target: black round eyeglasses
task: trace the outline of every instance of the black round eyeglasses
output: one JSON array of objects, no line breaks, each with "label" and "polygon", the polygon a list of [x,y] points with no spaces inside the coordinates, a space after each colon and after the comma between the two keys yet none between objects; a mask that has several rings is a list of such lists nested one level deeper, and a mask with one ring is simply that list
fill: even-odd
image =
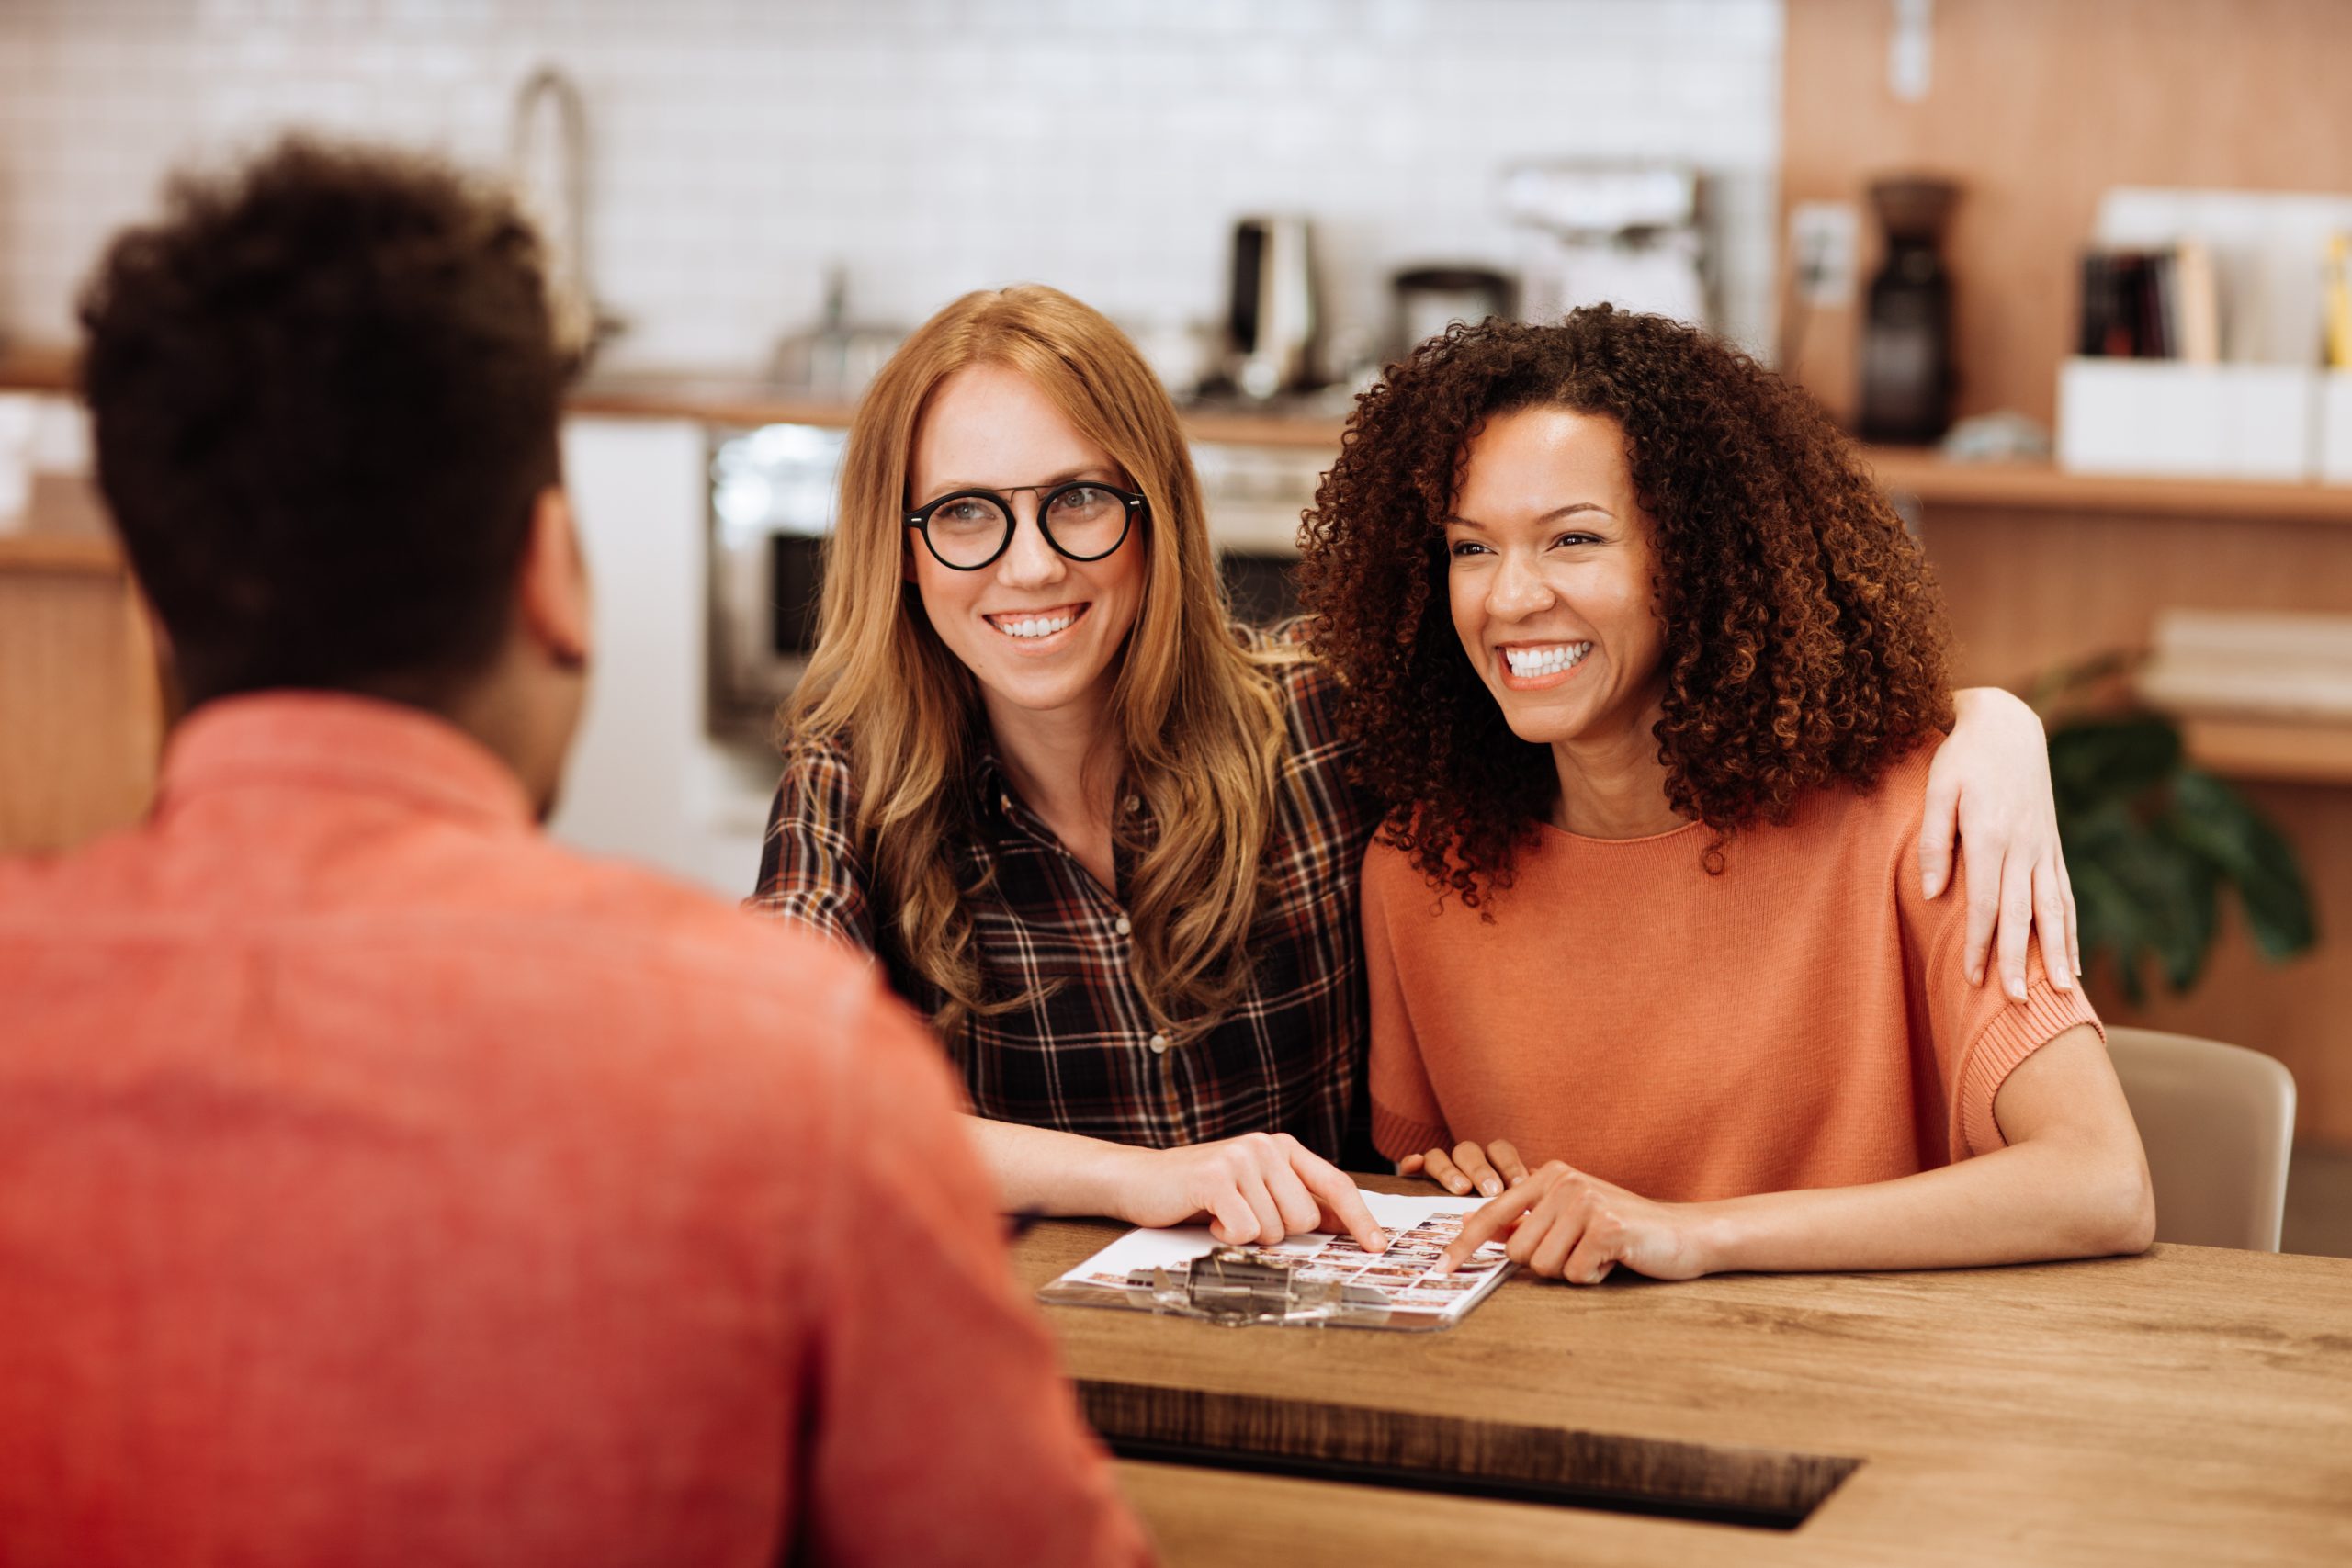
[{"label": "black round eyeglasses", "polygon": [[957,490],[906,513],[904,525],[921,532],[931,553],[942,565],[956,570],[978,570],[991,564],[1010,547],[1017,524],[1010,495],[1042,491],[1037,508],[1038,529],[1050,547],[1066,558],[1082,562],[1102,559],[1119,548],[1136,520],[1148,514],[1145,496],[1097,481],[1079,480],[1046,486],[1014,487],[1008,492],[978,489]]}]

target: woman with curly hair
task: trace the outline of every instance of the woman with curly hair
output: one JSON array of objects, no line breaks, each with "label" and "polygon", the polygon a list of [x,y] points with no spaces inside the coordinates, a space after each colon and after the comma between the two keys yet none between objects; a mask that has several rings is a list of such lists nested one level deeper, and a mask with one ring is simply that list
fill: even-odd
[{"label": "woman with curly hair", "polygon": [[[1228,1240],[1276,1240],[1336,1215],[1377,1245],[1377,1230],[1335,1165],[1359,1145],[1365,1021],[1356,880],[1380,807],[1348,782],[1334,680],[1287,633],[1244,634],[1231,623],[1181,420],[1133,344],[1100,313],[1051,288],[1022,287],[959,298],[915,333],[885,367],[856,413],[844,454],[839,521],[828,547],[818,648],[780,725],[785,763],[752,908],[810,926],[874,954],[893,988],[932,1018],[968,1089],[976,1137],[1006,1207],[1173,1224],[1206,1212]],[[1949,851],[1956,799],[1967,852],[2041,887],[2046,940],[2066,931],[2040,724],[2011,697],[1986,693],[1938,767],[1939,850]],[[2023,898],[1999,912],[2003,964],[2018,964],[2036,910]]]},{"label": "woman with curly hair", "polygon": [[1945,1267],[2142,1250],[2154,1216],[2143,1156],[2092,1011],[2066,977],[2031,956],[2019,996],[1972,983],[1964,911],[1924,897],[1916,874],[1928,755],[1951,722],[1946,626],[1923,556],[1841,435],[1808,400],[1744,356],[1679,323],[1598,306],[1551,327],[1487,322],[1427,343],[1363,400],[1310,516],[1303,574],[1318,650],[1350,693],[1341,720],[1388,815],[1363,879],[1374,1138],[1401,1168],[1498,1194],[1464,1229],[1458,1251],[1511,1226],[1510,1255],[1541,1274],[1590,1283],[1618,1266],[1672,1280],[1722,1270]]}]

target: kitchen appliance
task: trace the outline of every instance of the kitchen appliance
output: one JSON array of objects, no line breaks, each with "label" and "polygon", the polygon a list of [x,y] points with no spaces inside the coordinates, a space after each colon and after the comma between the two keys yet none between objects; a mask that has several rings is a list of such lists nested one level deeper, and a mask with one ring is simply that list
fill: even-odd
[{"label": "kitchen appliance", "polygon": [[818,323],[781,339],[772,355],[769,378],[779,386],[821,400],[854,402],[907,335],[903,329],[893,326],[853,321],[849,314],[846,270],[836,265],[826,272],[822,311]]},{"label": "kitchen appliance", "polygon": [[1235,387],[1248,398],[1262,400],[1319,385],[1317,355],[1321,327],[1308,221],[1302,217],[1243,218],[1235,226],[1228,318],[1228,375]]},{"label": "kitchen appliance", "polygon": [[1296,615],[1299,605],[1295,573],[1302,513],[1310,505],[1329,456],[1321,447],[1290,447],[1195,442],[1191,451],[1202,491],[1207,525],[1233,614],[1245,624],[1268,627]]},{"label": "kitchen appliance", "polygon": [[712,448],[709,548],[707,590],[708,626],[706,727],[716,736],[766,739],[779,704],[789,695],[815,646],[825,543],[834,527],[844,430],[801,424],[773,424],[717,436]]},{"label": "kitchen appliance", "polygon": [[1491,317],[1511,317],[1517,290],[1510,276],[1480,265],[1428,265],[1398,272],[1391,278],[1396,317],[1392,352],[1399,356],[1458,321],[1476,323]]},{"label": "kitchen appliance", "polygon": [[1701,176],[1691,168],[1668,164],[1577,163],[1526,164],[1506,172],[1503,197],[1506,214],[1517,227],[1521,259],[1519,310],[1524,321],[1555,322],[1577,307],[1608,301],[1628,310],[1659,313],[1700,327],[1713,325]]},{"label": "kitchen appliance", "polygon": [[1926,445],[1940,438],[1949,426],[1955,378],[1951,352],[1951,287],[1938,244],[1958,190],[1951,182],[1924,176],[1877,180],[1869,188],[1869,197],[1885,231],[1885,260],[1869,288],[1862,333],[1859,429],[1866,441]]},{"label": "kitchen appliance", "polygon": [[1222,324],[1165,317],[1124,324],[1144,359],[1172,397],[1181,403],[1194,400],[1224,372],[1224,332]]}]

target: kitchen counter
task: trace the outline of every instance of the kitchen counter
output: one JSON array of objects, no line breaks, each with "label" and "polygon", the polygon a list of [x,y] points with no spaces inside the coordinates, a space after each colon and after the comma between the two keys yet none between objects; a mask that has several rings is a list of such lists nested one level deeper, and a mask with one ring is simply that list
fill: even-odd
[{"label": "kitchen counter", "polygon": [[40,526],[36,525],[19,532],[0,533],[0,570],[28,570],[117,574],[124,569],[120,547],[109,537],[53,531]]},{"label": "kitchen counter", "polygon": [[[1928,502],[1963,507],[2352,524],[2352,486],[2090,475],[2067,472],[2047,461],[1953,462],[1931,448],[1870,447],[1865,458],[1887,490]],[[854,404],[794,393],[756,378],[693,372],[640,371],[594,375],[575,387],[567,403],[571,412],[594,415],[683,419],[709,424],[741,426],[784,423],[847,427]],[[1185,426],[1198,442],[1337,450],[1343,422],[1336,418],[1219,407],[1186,409]],[[55,348],[27,348],[0,353],[0,389],[72,392],[73,355]]]},{"label": "kitchen counter", "polygon": [[[855,404],[808,398],[759,381],[688,374],[628,373],[592,377],[574,389],[568,405],[573,412],[622,416],[683,418],[711,424],[741,426],[784,423],[847,427]],[[1182,413],[1188,433],[1195,442],[1338,450],[1340,420],[1219,408],[1197,408]]]},{"label": "kitchen counter", "polygon": [[70,351],[51,347],[0,345],[0,390],[70,393],[75,390],[74,358]]},{"label": "kitchen counter", "polygon": [[[1864,456],[1883,486],[1897,494],[1951,506],[2230,519],[2279,520],[2352,525],[2352,485],[2261,482],[2077,474],[2060,469],[2049,461],[1953,462],[1931,448],[1869,447]],[[577,414],[685,420],[721,427],[789,423],[845,429],[854,413],[854,403],[797,393],[755,378],[690,371],[625,371],[593,375],[573,389],[566,406]],[[1192,438],[1205,443],[1336,451],[1344,421],[1325,415],[1205,405],[1182,411]],[[29,347],[0,352],[0,390],[74,391],[73,355],[57,348]]]},{"label": "kitchen counter", "polygon": [[[640,371],[593,375],[573,388],[566,406],[574,414],[685,420],[712,425],[744,426],[787,423],[842,428],[850,424],[855,404],[795,393],[757,378],[694,372]],[[1341,424],[1337,419],[1205,408],[1185,412],[1185,425],[1193,440],[1224,444],[1337,450]],[[0,389],[71,394],[74,390],[74,358],[69,351],[28,346],[0,353]]]}]

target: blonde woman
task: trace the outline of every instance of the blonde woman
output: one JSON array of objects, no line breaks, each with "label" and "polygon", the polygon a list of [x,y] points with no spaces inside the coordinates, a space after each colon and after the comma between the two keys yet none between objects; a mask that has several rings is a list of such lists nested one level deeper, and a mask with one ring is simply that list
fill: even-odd
[{"label": "blonde woman", "polygon": [[[1365,1002],[1355,876],[1381,809],[1351,784],[1331,680],[1287,635],[1253,638],[1230,623],[1182,427],[1169,398],[1130,342],[1101,314],[1055,289],[1030,287],[964,296],[921,327],[885,367],[856,414],[845,454],[839,524],[827,559],[819,646],[779,729],[786,761],[752,908],[814,926],[876,955],[896,990],[933,1018],[978,1113],[973,1130],[1006,1208],[1171,1225],[1204,1213],[1226,1239],[1266,1240],[1340,1223],[1374,1248],[1382,1236],[1334,1161],[1362,1143]],[[1923,874],[1939,892],[1956,812],[1969,850],[1973,967],[1980,972],[1998,911],[2002,972],[2021,986],[2028,929],[2039,914],[2052,969],[2071,973],[2070,928],[2039,722],[2002,694],[1962,694],[1962,718],[1930,780]],[[1491,1174],[1431,1168],[1459,1192]]]}]

